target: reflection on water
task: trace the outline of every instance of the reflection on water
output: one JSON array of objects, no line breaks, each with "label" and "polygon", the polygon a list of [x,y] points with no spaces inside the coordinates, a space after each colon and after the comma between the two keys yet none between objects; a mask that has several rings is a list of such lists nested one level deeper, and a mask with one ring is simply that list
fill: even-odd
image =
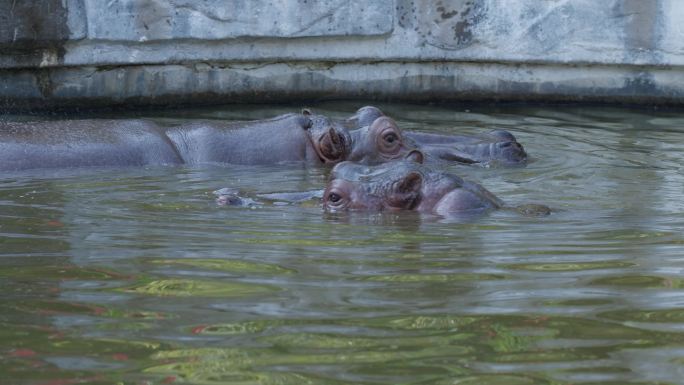
[{"label": "reflection on water", "polygon": [[[451,167],[451,171],[478,181],[511,204],[544,203],[556,211],[547,218],[529,218],[504,210],[466,221],[452,221],[410,213],[324,214],[316,203],[241,208],[216,206],[212,191],[229,186],[247,195],[320,189],[328,171],[292,165],[269,167],[206,166],[198,168],[169,168],[45,171],[0,175],[0,376],[9,383],[44,384],[100,383],[287,384],[684,384],[684,176],[684,118],[681,113],[570,107],[443,108],[423,106],[387,105],[381,107],[405,128],[447,132],[476,133],[494,127],[512,130],[533,158],[525,169]],[[287,112],[290,106],[233,108],[179,111],[147,117],[171,124],[183,119],[254,119]],[[359,106],[356,102],[318,105],[320,112],[342,118]]]}]

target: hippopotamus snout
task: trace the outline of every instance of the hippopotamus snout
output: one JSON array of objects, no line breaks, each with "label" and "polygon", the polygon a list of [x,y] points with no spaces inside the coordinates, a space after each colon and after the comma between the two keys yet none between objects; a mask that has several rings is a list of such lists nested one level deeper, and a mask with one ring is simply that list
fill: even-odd
[{"label": "hippopotamus snout", "polygon": [[495,157],[505,162],[514,163],[521,163],[527,161],[527,154],[522,145],[514,140],[512,141],[506,141],[493,143],[494,149],[494,155],[499,155]]},{"label": "hippopotamus snout", "polygon": [[347,159],[352,150],[352,140],[348,130],[342,126],[321,115],[315,115],[305,108],[301,114],[310,121],[303,127],[309,136],[311,143],[320,161],[325,164],[335,164]]},{"label": "hippopotamus snout", "polygon": [[331,127],[328,132],[322,135],[318,140],[318,147],[321,159],[325,163],[335,164],[345,159],[348,155],[350,151],[350,140],[347,135]]},{"label": "hippopotamus snout", "polygon": [[490,155],[492,158],[500,160],[507,163],[521,163],[527,161],[527,154],[522,145],[517,140],[513,134],[508,131],[500,129],[496,129],[489,132],[489,134],[495,141],[492,145],[493,147]]}]

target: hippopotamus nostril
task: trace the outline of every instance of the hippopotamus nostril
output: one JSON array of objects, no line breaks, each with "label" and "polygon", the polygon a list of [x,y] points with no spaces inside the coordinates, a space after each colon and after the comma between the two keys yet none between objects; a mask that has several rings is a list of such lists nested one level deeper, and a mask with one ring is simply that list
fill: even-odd
[{"label": "hippopotamus nostril", "polygon": [[517,142],[515,141],[508,141],[504,142],[499,142],[497,146],[501,149],[509,149],[519,151],[523,150],[522,146]]}]

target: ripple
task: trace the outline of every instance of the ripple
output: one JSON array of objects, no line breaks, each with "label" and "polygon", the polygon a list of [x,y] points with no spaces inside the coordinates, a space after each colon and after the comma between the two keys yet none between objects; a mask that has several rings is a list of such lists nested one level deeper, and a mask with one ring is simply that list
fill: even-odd
[{"label": "ripple", "polygon": [[443,380],[433,383],[436,385],[537,385],[552,384],[553,382],[549,380],[545,380],[531,376],[519,376],[507,374],[493,375],[481,374],[483,375],[476,375],[459,378],[458,377],[447,380]]},{"label": "ripple", "polygon": [[656,276],[636,275],[630,275],[628,276],[604,277],[595,279],[590,282],[591,285],[600,285],[624,287],[649,288],[655,288],[659,287],[680,288],[684,287],[684,280],[676,278],[668,278]]},{"label": "ripple", "polygon": [[265,274],[272,275],[295,274],[295,270],[284,268],[276,265],[238,260],[218,259],[155,259],[147,261],[152,264],[171,266],[177,265],[188,266],[207,270],[218,271],[242,274]]},{"label": "ripple", "polygon": [[620,321],[648,322],[661,323],[684,323],[684,309],[665,309],[663,310],[653,310],[649,311],[645,310],[640,311],[630,310],[614,311],[601,313],[599,316],[603,318]]},{"label": "ripple", "polygon": [[125,292],[158,296],[195,297],[240,297],[271,293],[279,289],[272,286],[220,281],[177,279],[163,279],[144,282],[119,290]]},{"label": "ripple", "polygon": [[26,266],[22,265],[14,266],[0,266],[0,276],[4,279],[22,280],[38,277],[44,277],[44,279],[57,280],[125,280],[131,277],[115,271],[102,268],[86,268],[69,264],[52,265],[46,264],[37,266]]},{"label": "ripple", "polygon": [[209,335],[230,335],[253,334],[262,332],[270,327],[287,324],[287,322],[267,321],[249,321],[245,322],[229,323],[207,325],[193,326],[190,331],[194,334]]},{"label": "ripple", "polygon": [[507,278],[503,275],[485,274],[463,273],[458,274],[408,274],[386,275],[376,275],[369,277],[358,278],[357,280],[373,282],[397,282],[401,283],[422,282],[450,282],[473,281],[501,280]]},{"label": "ripple", "polygon": [[606,269],[613,269],[628,268],[636,266],[636,264],[627,262],[617,261],[599,261],[595,262],[558,263],[523,264],[516,264],[501,266],[508,269],[517,270],[521,270],[541,272],[557,272],[580,271]]}]

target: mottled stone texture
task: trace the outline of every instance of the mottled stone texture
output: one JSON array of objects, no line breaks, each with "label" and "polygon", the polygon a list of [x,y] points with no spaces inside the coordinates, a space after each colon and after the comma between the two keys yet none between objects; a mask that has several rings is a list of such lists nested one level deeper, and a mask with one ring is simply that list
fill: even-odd
[{"label": "mottled stone texture", "polygon": [[408,25],[413,26],[422,41],[430,45],[447,50],[459,49],[471,45],[475,39],[474,33],[476,28],[485,19],[485,0],[455,0],[449,1],[441,0],[437,1],[429,0],[414,0],[412,1],[398,1],[404,5],[400,8],[402,13],[401,19],[404,26]]},{"label": "mottled stone texture", "polygon": [[38,67],[63,63],[63,57],[66,51],[64,46],[67,42],[81,39],[85,37],[85,22],[81,0],[35,0],[31,1],[9,0],[0,0],[0,69],[4,67]]},{"label": "mottled stone texture", "polygon": [[480,99],[625,101],[681,104],[684,100],[684,1],[675,0],[301,0],[0,0],[0,107],[46,107],[123,104],[208,103],[235,101],[284,100],[322,98],[374,98],[416,100],[469,100]]},{"label": "mottled stone texture", "polygon": [[392,1],[371,2],[363,0],[158,0],[121,0],[113,2],[98,0],[85,0],[88,13],[88,36],[92,39],[135,41],[183,39],[222,39],[240,37],[295,37],[318,36],[379,35],[392,31],[393,10]]},{"label": "mottled stone texture", "polygon": [[69,39],[70,35],[67,24],[67,12],[61,0],[48,0],[20,1],[2,0],[0,4],[0,47],[17,51],[25,51],[37,48],[59,44]]}]

